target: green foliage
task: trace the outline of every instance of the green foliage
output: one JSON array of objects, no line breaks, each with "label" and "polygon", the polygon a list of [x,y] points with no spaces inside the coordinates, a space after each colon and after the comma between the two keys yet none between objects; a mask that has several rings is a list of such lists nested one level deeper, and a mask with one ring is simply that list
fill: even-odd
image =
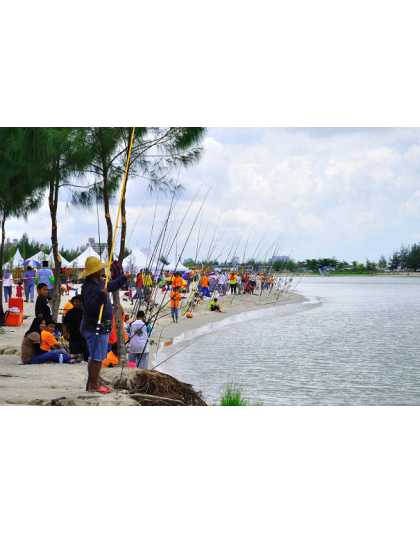
[{"label": "green foliage", "polygon": [[227,386],[225,392],[221,395],[220,404],[222,406],[258,406],[261,404],[251,404],[247,399],[243,397],[242,393],[242,389],[233,382]]}]

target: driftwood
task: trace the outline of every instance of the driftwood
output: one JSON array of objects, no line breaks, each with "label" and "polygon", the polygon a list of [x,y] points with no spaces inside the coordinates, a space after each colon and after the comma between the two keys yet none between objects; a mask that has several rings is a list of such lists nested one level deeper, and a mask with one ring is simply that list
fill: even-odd
[{"label": "driftwood", "polygon": [[129,395],[132,397],[142,399],[149,400],[147,401],[159,402],[164,401],[162,402],[178,405],[180,406],[184,406],[184,403],[182,401],[165,397],[163,397],[152,395],[140,393],[130,393]]}]

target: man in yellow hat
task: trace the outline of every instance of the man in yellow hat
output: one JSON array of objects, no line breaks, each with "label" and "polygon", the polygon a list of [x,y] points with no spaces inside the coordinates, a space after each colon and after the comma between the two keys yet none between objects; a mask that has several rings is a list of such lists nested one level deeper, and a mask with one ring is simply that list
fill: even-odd
[{"label": "man in yellow hat", "polygon": [[[107,267],[107,263],[102,263],[97,257],[88,257],[85,264],[85,270],[77,277],[80,279],[85,278],[82,288],[83,314],[82,322],[80,328],[81,333],[86,340],[89,351],[89,367],[90,377],[89,392],[110,393],[112,390],[98,384],[99,375],[102,364],[107,355],[109,333],[112,329],[113,319],[112,305],[107,292],[112,292],[117,291],[130,281],[130,275],[127,273],[108,283],[107,289],[105,289],[105,282],[102,278],[103,269]],[[101,323],[99,326],[99,334],[97,334],[98,322],[101,306],[104,305]]]}]

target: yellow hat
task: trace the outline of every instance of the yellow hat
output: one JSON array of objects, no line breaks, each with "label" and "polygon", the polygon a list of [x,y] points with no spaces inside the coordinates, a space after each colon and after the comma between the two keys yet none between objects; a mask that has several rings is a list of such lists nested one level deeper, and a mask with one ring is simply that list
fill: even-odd
[{"label": "yellow hat", "polygon": [[95,273],[104,268],[108,265],[107,263],[103,263],[97,258],[93,256],[91,256],[86,259],[85,266],[85,270],[81,273],[78,275],[78,279],[84,278],[94,273]]}]

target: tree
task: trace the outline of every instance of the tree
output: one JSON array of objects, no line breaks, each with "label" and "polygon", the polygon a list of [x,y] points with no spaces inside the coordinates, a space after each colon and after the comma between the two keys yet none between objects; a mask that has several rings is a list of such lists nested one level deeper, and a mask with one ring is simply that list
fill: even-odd
[{"label": "tree", "polygon": [[356,260],[352,261],[351,263],[353,267],[353,270],[356,270],[358,266],[358,264]]},{"label": "tree", "polygon": [[[85,176],[94,176],[94,182],[85,189],[72,192],[72,202],[76,205],[88,207],[97,202],[104,206],[107,234],[108,255],[112,250],[113,226],[110,213],[110,204],[113,198],[120,194],[122,198],[121,213],[121,233],[118,257],[122,263],[125,248],[126,228],[125,197],[127,184],[121,188],[121,184],[127,164],[132,128],[122,127],[110,128],[97,127],[86,129],[86,142],[91,158],[90,164],[85,168]],[[172,192],[178,188],[178,184],[171,176],[172,171],[197,163],[202,153],[201,142],[205,133],[205,128],[164,128],[136,127],[128,171],[128,179],[143,178],[149,181],[149,187],[153,190]],[[119,301],[119,293],[115,292],[113,296],[119,355],[124,356],[124,338]]]},{"label": "tree", "polygon": [[378,264],[379,268],[384,269],[386,269],[387,265],[387,263],[386,259],[383,254],[382,254],[378,261]]},{"label": "tree", "polygon": [[41,171],[37,181],[47,190],[51,224],[51,241],[54,260],[54,280],[52,310],[53,320],[57,319],[60,301],[61,271],[61,259],[58,247],[58,228],[57,215],[60,191],[64,187],[76,187],[75,183],[90,160],[90,155],[85,146],[84,129],[67,127],[37,128],[37,134],[39,138],[39,150],[37,155]]},{"label": "tree", "polygon": [[398,251],[394,251],[389,258],[388,263],[388,267],[393,271],[399,268],[400,264],[400,258],[399,253]]},{"label": "tree", "polygon": [[[0,205],[2,236],[0,247],[0,280],[3,278],[3,258],[5,239],[5,227],[7,219],[13,217],[22,217],[26,219],[29,213],[37,210],[42,202],[42,196],[39,192],[39,187],[36,181],[37,162],[36,153],[37,144],[33,129],[29,128],[0,128]],[[2,281],[0,281],[0,303],[2,303]]]}]

